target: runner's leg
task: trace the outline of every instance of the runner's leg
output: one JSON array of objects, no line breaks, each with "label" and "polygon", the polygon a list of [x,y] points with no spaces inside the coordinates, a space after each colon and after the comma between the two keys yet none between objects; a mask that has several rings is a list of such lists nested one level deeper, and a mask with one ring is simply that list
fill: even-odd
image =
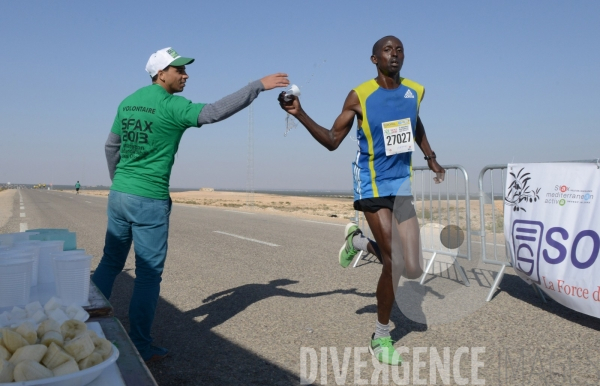
[{"label": "runner's leg", "polygon": [[365,217],[377,244],[379,251],[383,267],[378,283],[376,292],[378,321],[382,324],[388,324],[394,301],[394,290],[392,272],[392,247],[392,211],[386,208],[383,208],[373,213],[365,212]]},{"label": "runner's leg", "polygon": [[[404,269],[400,271],[405,278],[410,279],[415,279],[420,277],[423,272],[423,263],[420,242],[420,235],[417,217],[413,217],[400,223],[396,222],[396,225],[398,232],[396,236],[399,242],[394,245],[399,245],[399,250]],[[397,251],[394,249],[393,254]]]}]

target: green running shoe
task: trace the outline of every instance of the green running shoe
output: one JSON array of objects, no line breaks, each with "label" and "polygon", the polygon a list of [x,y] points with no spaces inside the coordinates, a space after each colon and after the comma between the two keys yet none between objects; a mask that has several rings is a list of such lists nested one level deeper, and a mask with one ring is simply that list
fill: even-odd
[{"label": "green running shoe", "polygon": [[402,364],[402,358],[398,352],[394,349],[393,342],[391,337],[384,337],[376,339],[373,339],[375,334],[373,334],[371,340],[369,348],[370,353],[376,357],[379,362],[395,366]]},{"label": "green running shoe", "polygon": [[339,252],[339,262],[342,267],[345,268],[351,263],[356,255],[359,251],[354,248],[352,241],[354,235],[362,233],[356,224],[352,223],[348,223],[345,228],[345,241],[341,248]]}]

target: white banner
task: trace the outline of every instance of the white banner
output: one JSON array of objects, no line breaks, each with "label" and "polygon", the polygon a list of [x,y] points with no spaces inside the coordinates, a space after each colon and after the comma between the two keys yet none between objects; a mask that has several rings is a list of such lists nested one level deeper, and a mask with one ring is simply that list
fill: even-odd
[{"label": "white banner", "polygon": [[508,164],[504,208],[504,232],[513,266],[518,275],[528,283],[536,283],[548,296],[567,307],[592,316],[600,317],[600,262],[598,258],[600,247],[600,171],[595,163],[550,163],[546,164]]}]

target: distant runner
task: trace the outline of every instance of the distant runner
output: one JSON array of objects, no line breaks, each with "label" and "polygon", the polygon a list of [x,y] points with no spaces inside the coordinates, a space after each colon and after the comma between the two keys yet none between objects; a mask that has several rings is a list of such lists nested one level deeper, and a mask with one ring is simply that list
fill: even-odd
[{"label": "distant runner", "polygon": [[76,184],[75,183],[76,194],[79,194],[80,184],[78,180]]},{"label": "distant runner", "polygon": [[[363,212],[377,243],[364,238],[355,223],[348,224],[345,230],[346,240],[339,254],[340,263],[344,268],[349,265],[359,250],[368,251],[378,256],[384,266],[377,287],[377,324],[369,345],[371,353],[381,362],[393,365],[401,364],[402,359],[394,349],[389,330],[389,320],[394,301],[394,292],[400,278],[400,274],[410,279],[418,278],[422,273],[422,261],[418,223],[414,207],[410,180],[414,142],[420,147],[431,170],[436,173],[435,182],[440,183],[444,179],[445,171],[437,162],[426,136],[424,127],[419,116],[419,107],[424,95],[424,86],[399,76],[404,60],[404,48],[402,42],[394,36],[387,36],[378,40],[373,47],[371,60],[377,69],[377,77],[358,86],[349,93],[344,103],[341,114],[336,119],[330,131],[319,125],[302,109],[299,100],[295,97],[289,102],[284,101],[284,92],[279,95],[280,106],[287,112],[296,117],[319,143],[331,151],[337,149],[352,127],[355,117],[358,123],[357,136],[359,148],[353,165],[355,209]],[[397,232],[397,238],[401,244],[392,250],[393,232]]]}]

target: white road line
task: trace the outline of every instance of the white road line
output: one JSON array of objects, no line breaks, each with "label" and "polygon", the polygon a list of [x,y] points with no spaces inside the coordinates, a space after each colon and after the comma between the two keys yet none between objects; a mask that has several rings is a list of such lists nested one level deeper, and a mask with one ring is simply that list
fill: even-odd
[{"label": "white road line", "polygon": [[327,225],[329,225],[345,227],[347,225],[345,224],[339,224],[333,223],[323,222],[308,220],[301,220],[307,222],[322,224]]},{"label": "white road line", "polygon": [[28,230],[28,226],[27,223],[20,223],[20,232],[24,232]]},{"label": "white road line", "polygon": [[26,217],[25,213],[21,212],[20,215],[20,217]]},{"label": "white road line", "polygon": [[84,202],[89,203],[90,203],[92,202],[86,201]]},{"label": "white road line", "polygon": [[224,232],[218,231],[214,231],[212,232],[222,234],[238,238],[245,240],[254,242],[267,245],[269,246],[278,247],[279,245],[258,240],[241,236]]},{"label": "white road line", "polygon": [[20,206],[20,210],[24,210],[26,208],[24,206]]},{"label": "white road line", "polygon": [[247,212],[232,210],[223,210],[226,212],[232,212],[236,213],[249,214],[254,215],[257,213]]}]

